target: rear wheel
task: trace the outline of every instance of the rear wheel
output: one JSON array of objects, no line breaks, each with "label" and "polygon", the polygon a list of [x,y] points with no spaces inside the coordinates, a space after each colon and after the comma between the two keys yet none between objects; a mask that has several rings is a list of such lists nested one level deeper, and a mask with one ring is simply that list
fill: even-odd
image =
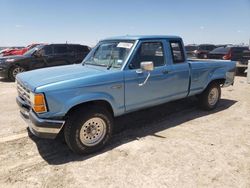
[{"label": "rear wheel", "polygon": [[221,91],[220,84],[216,82],[210,84],[209,85],[203,93],[199,95],[200,106],[205,110],[213,110],[217,106],[221,96]]},{"label": "rear wheel", "polygon": [[16,76],[17,74],[25,71],[25,69],[23,67],[15,65],[16,66],[11,67],[9,71],[9,78],[11,81],[15,81]]},{"label": "rear wheel", "polygon": [[87,153],[91,153],[99,150],[104,147],[109,140],[112,134],[113,126],[113,118],[111,114],[105,109],[101,107],[95,106],[96,107],[87,108],[87,110],[82,109],[72,112],[69,116],[68,120],[66,120],[64,131],[65,140],[70,149],[79,154]]}]

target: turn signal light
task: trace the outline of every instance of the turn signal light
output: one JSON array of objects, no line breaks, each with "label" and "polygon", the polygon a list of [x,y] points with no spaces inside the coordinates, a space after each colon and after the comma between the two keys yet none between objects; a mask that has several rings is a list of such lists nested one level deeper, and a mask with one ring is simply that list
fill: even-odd
[{"label": "turn signal light", "polygon": [[44,94],[34,94],[31,98],[32,105],[33,109],[36,113],[42,113],[47,112],[46,103],[45,99]]},{"label": "turn signal light", "polygon": [[44,95],[42,94],[35,94],[34,97],[34,105],[44,105],[45,104]]},{"label": "turn signal light", "polygon": [[39,106],[33,106],[33,110],[38,113],[46,112],[46,107],[43,105]]}]

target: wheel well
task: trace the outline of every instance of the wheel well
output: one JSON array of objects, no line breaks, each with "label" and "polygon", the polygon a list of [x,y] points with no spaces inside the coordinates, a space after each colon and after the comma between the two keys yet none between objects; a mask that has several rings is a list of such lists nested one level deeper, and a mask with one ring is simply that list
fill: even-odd
[{"label": "wheel well", "polygon": [[219,83],[220,85],[224,85],[225,81],[225,79],[214,79],[216,80],[212,80],[208,85],[212,84],[213,83]]},{"label": "wheel well", "polygon": [[111,114],[113,116],[114,114],[113,109],[109,102],[108,102],[104,100],[94,100],[96,101],[91,101],[82,103],[77,105],[73,107],[66,113],[65,117],[67,117],[70,113],[79,109],[80,108],[94,106],[99,106],[103,107],[108,110]]}]

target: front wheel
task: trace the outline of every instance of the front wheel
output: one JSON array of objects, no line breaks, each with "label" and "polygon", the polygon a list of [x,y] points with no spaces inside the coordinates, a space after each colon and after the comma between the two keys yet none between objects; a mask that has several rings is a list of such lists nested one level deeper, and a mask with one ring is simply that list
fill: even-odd
[{"label": "front wheel", "polygon": [[106,109],[96,106],[97,107],[86,108],[86,110],[82,109],[75,111],[69,115],[69,117],[66,121],[64,132],[65,140],[70,149],[76,153],[80,154],[87,153],[91,153],[99,150],[104,147],[109,140],[112,134],[113,126],[113,117]]},{"label": "front wheel", "polygon": [[218,104],[219,101],[221,96],[221,91],[220,84],[219,84],[215,82],[210,84],[209,85],[203,93],[199,95],[199,100],[201,108],[203,108],[205,110],[211,110],[215,109]]}]

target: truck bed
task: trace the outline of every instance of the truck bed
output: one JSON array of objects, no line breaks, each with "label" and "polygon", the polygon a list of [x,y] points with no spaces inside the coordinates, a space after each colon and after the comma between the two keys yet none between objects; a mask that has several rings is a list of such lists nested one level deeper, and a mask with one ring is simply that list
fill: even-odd
[{"label": "truck bed", "polygon": [[233,84],[233,79],[232,79],[235,73],[235,66],[236,62],[231,61],[227,60],[217,60],[193,59],[188,59],[188,62],[190,66],[190,87],[189,96],[198,94],[202,92],[207,86],[211,80],[221,79],[221,78],[225,79],[225,85],[229,85]]}]

